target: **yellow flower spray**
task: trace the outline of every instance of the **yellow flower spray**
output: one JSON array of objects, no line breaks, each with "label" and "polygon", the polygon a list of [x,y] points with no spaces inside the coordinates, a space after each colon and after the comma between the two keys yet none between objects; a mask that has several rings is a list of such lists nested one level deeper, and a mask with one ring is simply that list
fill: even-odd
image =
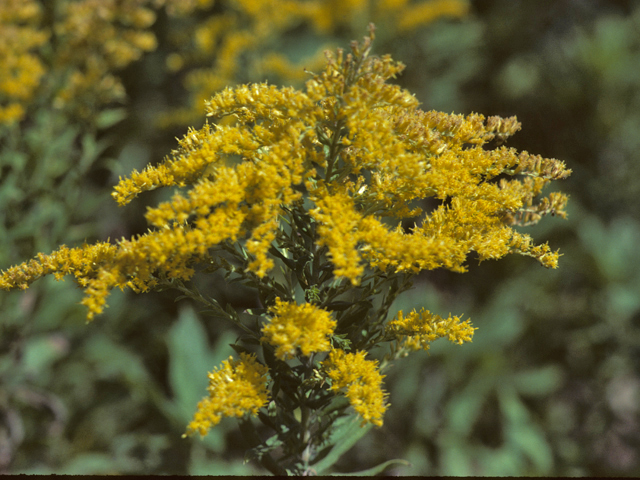
[{"label": "yellow flower spray", "polygon": [[[443,268],[462,273],[471,251],[482,261],[516,253],[536,258],[543,266],[556,268],[559,254],[513,228],[535,223],[548,214],[563,216],[567,196],[555,193],[539,198],[547,183],[570,175],[563,163],[503,146],[487,150],[487,143],[498,136],[502,141],[521,128],[516,119],[421,111],[414,95],[388,82],[404,69],[388,56],[369,56],[374,35],[373,25],[363,43],[352,43],[350,53],[327,54],[327,67],[308,81],[304,91],[258,83],[225,89],[206,102],[206,114],[212,122],[187,133],[164,163],[132,174],[117,185],[112,197],[123,206],[141,193],[161,187],[189,187],[146,213],[151,230],[132,239],[73,248],[64,248],[1,272],[0,288],[25,288],[42,275],[73,275],[84,290],[89,320],[104,310],[109,292],[115,287],[142,292],[157,288],[175,288],[237,326],[244,333],[235,347],[241,358],[231,358],[210,374],[210,387],[186,432],[204,435],[225,416],[240,417],[240,427],[252,448],[249,455],[275,474],[307,474],[329,472],[332,449],[343,440],[336,425],[355,412],[360,424],[381,426],[388,405],[381,367],[442,337],[459,344],[471,341],[475,328],[455,315],[443,318],[428,311],[388,314],[396,297],[411,287],[411,278],[420,271]],[[199,268],[211,272],[221,268],[236,280],[256,289],[263,307],[240,313],[226,309],[188,282]],[[391,352],[379,361],[370,356],[375,346],[391,344]],[[430,197],[440,200],[438,207],[424,212],[420,201]],[[411,220],[415,227],[403,228],[402,220]],[[260,431],[250,417],[258,416]]]}]

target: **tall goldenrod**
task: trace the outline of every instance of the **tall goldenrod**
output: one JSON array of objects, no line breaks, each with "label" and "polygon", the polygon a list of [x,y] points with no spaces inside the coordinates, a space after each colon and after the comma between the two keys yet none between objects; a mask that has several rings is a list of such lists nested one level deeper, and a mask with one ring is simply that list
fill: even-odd
[{"label": "tall goldenrod", "polygon": [[[547,183],[570,175],[563,163],[503,146],[489,150],[486,145],[495,138],[506,139],[521,127],[515,118],[467,116],[421,111],[413,94],[387,82],[404,68],[388,56],[369,56],[374,27],[361,45],[353,42],[350,53],[327,54],[327,68],[309,80],[304,91],[259,84],[227,88],[207,101],[206,112],[212,121],[199,130],[190,130],[165,162],[130,175],[115,187],[114,199],[123,206],[143,192],[164,186],[189,187],[146,213],[151,230],[129,240],[58,250],[2,272],[0,288],[25,288],[42,274],[73,275],[84,290],[89,320],[103,311],[109,292],[115,287],[142,292],[158,287],[174,287],[242,328],[241,362],[230,360],[210,376],[209,396],[202,401],[188,432],[205,433],[224,416],[259,415],[261,422],[276,433],[265,445],[254,441],[254,456],[273,472],[310,473],[334,440],[331,424],[352,407],[365,423],[381,426],[387,405],[378,361],[365,358],[374,347],[388,341],[392,347],[383,364],[442,337],[459,344],[471,340],[475,328],[458,317],[443,318],[426,310],[388,318],[393,299],[411,286],[411,277],[420,271],[441,268],[464,273],[468,255],[474,251],[479,260],[498,259],[510,253],[531,256],[547,267],[556,268],[559,255],[546,244],[539,245],[513,227],[535,223],[548,214],[563,216],[567,197],[558,193],[539,198]],[[241,314],[224,309],[187,282],[201,266],[211,271],[221,268],[257,291],[263,307]],[[420,201],[433,196],[440,204],[424,212]],[[413,228],[403,228],[402,220],[413,220]],[[245,351],[261,351],[260,360]],[[272,274],[278,264],[282,275]]]}]

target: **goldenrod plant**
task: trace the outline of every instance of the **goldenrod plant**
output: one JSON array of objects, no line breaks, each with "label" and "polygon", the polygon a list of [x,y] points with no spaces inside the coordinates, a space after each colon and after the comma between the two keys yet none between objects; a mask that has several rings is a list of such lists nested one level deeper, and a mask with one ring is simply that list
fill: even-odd
[{"label": "goldenrod plant", "polygon": [[[225,417],[236,417],[250,448],[246,458],[256,460],[274,474],[324,474],[370,426],[381,426],[390,403],[383,386],[384,371],[399,359],[443,337],[456,344],[472,341],[475,329],[468,320],[449,314],[445,318],[424,308],[415,312],[390,311],[395,298],[412,287],[412,278],[423,270],[444,269],[464,273],[473,251],[479,262],[498,259],[512,253],[533,257],[543,266],[556,269],[559,255],[546,244],[537,244],[518,228],[537,223],[546,214],[565,216],[566,195],[556,193],[540,196],[547,183],[570,175],[563,163],[489,142],[501,143],[521,128],[516,119],[422,111],[414,95],[388,82],[405,68],[389,56],[370,56],[375,31],[372,25],[362,43],[352,42],[350,52],[326,53],[326,67],[307,81],[304,90],[259,83],[226,88],[206,102],[207,123],[200,129],[190,129],[166,161],[120,180],[112,196],[122,206],[144,193],[162,187],[175,187],[173,198],[147,210],[148,232],[131,238],[59,249],[3,271],[0,280],[2,289],[25,289],[38,278],[52,274],[58,279],[71,274],[83,289],[88,321],[104,311],[112,288],[142,291],[174,289],[203,306],[205,313],[232,323],[240,334],[232,348],[238,353],[209,374],[209,387],[184,435],[205,435]],[[260,305],[243,311],[223,307],[192,281],[196,274],[207,275],[221,270],[228,281],[256,289]],[[388,461],[368,471],[376,473],[391,465]]]}]

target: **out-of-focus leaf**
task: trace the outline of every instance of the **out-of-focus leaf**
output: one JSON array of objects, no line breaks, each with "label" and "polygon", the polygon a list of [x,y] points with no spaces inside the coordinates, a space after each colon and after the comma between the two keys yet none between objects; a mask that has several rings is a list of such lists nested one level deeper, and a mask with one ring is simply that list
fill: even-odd
[{"label": "out-of-focus leaf", "polygon": [[509,422],[519,424],[524,423],[528,423],[530,419],[530,414],[527,408],[519,398],[512,385],[501,385],[498,391],[498,397],[500,402],[500,406],[505,418]]},{"label": "out-of-focus leaf", "polygon": [[518,57],[507,63],[498,76],[497,81],[506,96],[514,98],[518,98],[527,95],[535,89],[540,79],[539,71],[540,67],[535,56],[529,57]]},{"label": "out-of-focus leaf", "polygon": [[90,134],[85,134],[82,138],[82,147],[80,159],[76,167],[78,172],[81,174],[85,173],[97,159],[102,152],[110,145],[104,141],[97,141],[94,135]]},{"label": "out-of-focus leaf", "polygon": [[116,464],[112,455],[107,453],[83,453],[73,457],[70,462],[65,465],[56,472],[57,474],[68,475],[113,475],[121,473],[120,465]]},{"label": "out-of-focus leaf", "polygon": [[610,284],[606,291],[606,295],[610,309],[609,314],[609,319],[613,325],[618,322],[627,322],[640,308],[640,282],[636,281],[635,284]]},{"label": "out-of-focus leaf", "polygon": [[472,458],[468,451],[464,448],[464,443],[461,443],[456,436],[448,436],[440,440],[440,446],[442,450],[440,474],[444,476],[469,476],[473,474],[471,463]]},{"label": "out-of-focus leaf", "polygon": [[601,272],[610,280],[615,281],[626,280],[626,277],[635,275],[637,262],[640,261],[637,246],[640,241],[640,228],[635,220],[628,218],[619,218],[615,220],[607,227],[594,215],[587,215],[579,225],[578,230],[581,241],[589,250],[597,262]]},{"label": "out-of-focus leaf", "polygon": [[421,447],[420,445],[412,444],[404,455],[409,464],[406,468],[402,468],[399,473],[399,476],[408,476],[427,475],[433,469],[429,457]]},{"label": "out-of-focus leaf", "polygon": [[40,296],[40,301],[47,305],[46,309],[39,308],[33,313],[32,318],[33,322],[40,328],[44,330],[49,329],[54,329],[60,326],[61,322],[70,324],[77,321],[74,327],[79,330],[87,328],[84,324],[84,318],[86,311],[78,303],[82,297],[82,291],[78,288],[74,281],[67,277],[63,280],[58,281],[51,277],[48,277],[38,280],[37,290]]},{"label": "out-of-focus leaf", "polygon": [[124,379],[130,388],[131,393],[134,401],[142,400],[147,393],[152,384],[141,358],[120,345],[114,342],[105,334],[97,332],[90,337],[84,347],[84,354],[87,359],[95,362],[96,372],[97,377],[103,379]]},{"label": "out-of-focus leaf", "polygon": [[530,422],[529,424],[513,425],[506,428],[506,436],[509,442],[518,446],[521,450],[523,455],[529,458],[536,468],[536,474],[542,475],[546,475],[550,473],[553,466],[553,454],[546,438],[540,427]]},{"label": "out-of-focus leaf", "polygon": [[206,332],[198,320],[194,311],[190,308],[183,308],[176,323],[170,331],[168,341],[170,359],[169,372],[169,378],[180,420],[186,422],[190,420],[194,412],[198,402],[206,392],[207,382],[207,371],[211,366],[209,361],[209,351]]},{"label": "out-of-focus leaf", "polygon": [[[192,308],[186,307],[180,311],[179,319],[168,334],[168,343],[170,360],[169,369],[170,384],[174,395],[173,401],[166,404],[167,412],[173,416],[175,420],[186,427],[193,417],[199,402],[207,393],[208,379],[208,373],[233,354],[233,350],[229,345],[234,343],[235,336],[230,330],[222,333],[213,349],[209,348],[206,332]],[[224,447],[225,421],[213,428],[203,440],[213,451],[221,451]]]},{"label": "out-of-focus leaf", "polygon": [[389,460],[369,469],[363,470],[357,472],[347,473],[336,473],[332,476],[372,476],[381,473],[389,467],[393,465],[401,465],[408,466],[411,464],[407,461],[402,459],[392,459],[394,460]]},{"label": "out-of-focus leaf", "polygon": [[213,354],[208,344],[206,332],[192,308],[185,306],[180,312],[178,320],[169,333],[168,342],[170,359],[169,372],[169,377],[180,420],[185,423],[191,420],[198,403],[206,393],[208,382],[208,372],[219,365],[221,361],[232,355],[233,351],[227,344],[232,343],[235,337],[230,331],[222,334]]},{"label": "out-of-focus leaf", "polygon": [[113,108],[115,109],[104,110],[99,113],[96,118],[96,126],[100,129],[105,129],[110,127],[118,123],[127,117],[128,114],[126,109],[122,108]]},{"label": "out-of-focus leaf", "polygon": [[484,476],[517,476],[522,475],[525,470],[525,462],[524,457],[517,447],[510,445],[504,445],[503,447],[496,449],[484,447],[476,448],[474,457],[478,460],[480,467],[478,471]]},{"label": "out-of-focus leaf", "polygon": [[54,362],[64,356],[69,348],[65,338],[60,335],[41,335],[43,336],[31,337],[24,347],[23,358],[23,364],[27,373],[42,375],[49,369]]},{"label": "out-of-focus leaf", "polygon": [[154,434],[143,435],[135,433],[126,433],[117,436],[113,442],[113,446],[116,465],[135,465],[135,471],[142,472],[155,468],[162,462],[162,451],[170,447],[171,441],[166,435],[152,435]]},{"label": "out-of-focus leaf", "polygon": [[2,203],[2,205],[6,205],[12,202],[19,202],[24,197],[24,193],[18,185],[17,176],[15,175],[11,175],[9,176],[5,176],[2,180],[2,185],[0,189],[0,200]]},{"label": "out-of-focus leaf", "polygon": [[485,379],[479,377],[471,382],[460,394],[452,399],[446,407],[445,413],[449,430],[459,435],[466,436],[470,431],[473,425],[481,411],[482,404],[484,403],[487,394],[493,385],[485,383]]},{"label": "out-of-focus leaf", "polygon": [[330,438],[329,443],[334,445],[328,455],[312,466],[318,475],[326,471],[339,460],[341,456],[345,453],[361,438],[370,430],[371,426],[369,423],[361,427],[362,419],[356,416],[351,417],[347,417],[337,420],[335,424],[336,428]]},{"label": "out-of-focus leaf", "polygon": [[231,461],[221,458],[221,455],[216,455],[212,459],[207,453],[207,451],[201,443],[194,442],[192,448],[188,471],[189,475],[207,476],[214,475],[224,475],[251,476],[260,474],[251,463],[244,463],[241,461]]},{"label": "out-of-focus leaf", "polygon": [[[26,153],[18,151],[2,151],[2,162],[3,166],[10,166],[15,173],[19,173],[23,171],[27,163],[28,159]],[[3,182],[2,189],[5,188],[4,184]]]},{"label": "out-of-focus leaf", "polygon": [[504,430],[505,437],[508,444],[518,446],[526,457],[532,461],[541,474],[549,473],[553,464],[553,455],[546,439],[540,427],[531,421],[531,416],[527,408],[520,399],[514,389],[504,385],[498,392],[501,408],[507,421]]},{"label": "out-of-focus leaf", "polygon": [[516,373],[513,378],[515,388],[522,394],[534,396],[545,396],[555,391],[560,386],[563,379],[562,371],[558,366],[553,365],[545,367]]}]

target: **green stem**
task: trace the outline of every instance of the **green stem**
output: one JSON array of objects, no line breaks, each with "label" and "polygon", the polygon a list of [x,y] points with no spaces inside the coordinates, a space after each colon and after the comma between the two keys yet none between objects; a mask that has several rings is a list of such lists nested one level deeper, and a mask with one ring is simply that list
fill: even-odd
[{"label": "green stem", "polygon": [[300,440],[302,445],[305,445],[301,458],[304,468],[305,473],[307,473],[309,467],[309,463],[311,459],[311,434],[309,428],[309,420],[311,412],[311,409],[305,405],[301,405],[301,436]]},{"label": "green stem", "polygon": [[232,316],[225,312],[215,300],[212,302],[204,297],[195,286],[188,288],[181,284],[173,285],[173,287],[181,291],[186,296],[209,307],[221,317],[226,319],[243,330],[246,333],[255,338],[260,338],[256,336],[255,332],[240,322],[235,320]]},{"label": "green stem", "polygon": [[342,131],[344,124],[343,120],[337,120],[335,123],[332,134],[330,148],[329,153],[328,164],[326,172],[326,176],[325,180],[328,182],[332,182],[333,170],[334,166],[338,158],[339,151],[340,147],[340,142],[342,135]]}]

